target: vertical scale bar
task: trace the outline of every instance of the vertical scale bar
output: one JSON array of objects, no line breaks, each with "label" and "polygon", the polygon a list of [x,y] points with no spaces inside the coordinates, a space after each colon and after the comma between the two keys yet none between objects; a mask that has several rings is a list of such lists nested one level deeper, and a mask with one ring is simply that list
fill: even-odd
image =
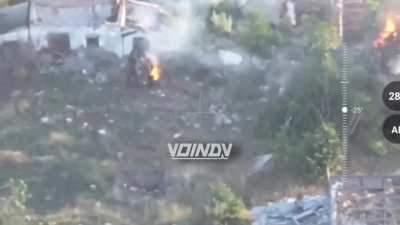
[{"label": "vertical scale bar", "polygon": [[349,139],[348,141],[349,130],[348,123],[349,107],[349,103],[348,99],[349,93],[348,87],[349,87],[348,73],[348,69],[350,57],[348,46],[344,40],[343,45],[343,53],[341,77],[341,81],[342,105],[341,114],[342,112],[342,143],[343,177],[343,183],[344,187],[348,180],[349,172],[350,156],[348,146]]}]

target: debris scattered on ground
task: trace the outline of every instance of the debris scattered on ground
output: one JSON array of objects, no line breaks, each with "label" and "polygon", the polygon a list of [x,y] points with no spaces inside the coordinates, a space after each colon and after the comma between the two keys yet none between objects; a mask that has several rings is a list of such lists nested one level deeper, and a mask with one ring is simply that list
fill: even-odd
[{"label": "debris scattered on ground", "polygon": [[400,211],[398,206],[400,205],[400,176],[352,176],[347,178],[346,182],[344,183],[339,179],[333,179],[331,183],[331,189],[333,205],[333,217],[334,224],[341,225],[355,224],[360,225],[374,224],[397,225],[400,221]]},{"label": "debris scattered on ground", "polygon": [[330,225],[330,202],[329,197],[323,196],[305,196],[303,200],[303,208],[301,212],[296,212],[295,198],[289,199],[283,202],[273,203],[268,204],[268,206],[261,206],[252,208],[252,213],[255,219],[253,225]]},{"label": "debris scattered on ground", "polygon": [[28,163],[32,161],[32,159],[24,153],[20,151],[2,150],[0,152],[0,165],[7,164],[21,164]]}]

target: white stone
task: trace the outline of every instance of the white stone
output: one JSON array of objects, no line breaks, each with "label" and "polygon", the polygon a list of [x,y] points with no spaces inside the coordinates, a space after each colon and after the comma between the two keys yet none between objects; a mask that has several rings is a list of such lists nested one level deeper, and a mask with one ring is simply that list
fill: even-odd
[{"label": "white stone", "polygon": [[49,123],[50,120],[49,117],[43,117],[40,119],[41,123],[46,123],[44,124]]},{"label": "white stone", "polygon": [[72,124],[72,118],[66,118],[66,122],[70,124],[71,122]]},{"label": "white stone", "polygon": [[175,133],[177,134],[174,134],[173,138],[174,136],[174,140],[175,139],[181,138],[180,137],[184,134],[180,133]]},{"label": "white stone", "polygon": [[105,129],[101,129],[97,131],[99,132],[98,133],[102,135],[107,135],[107,131]]},{"label": "white stone", "polygon": [[243,59],[243,57],[239,54],[231,51],[223,50],[219,50],[218,53],[221,60],[223,64],[228,65],[238,65],[242,63]]}]

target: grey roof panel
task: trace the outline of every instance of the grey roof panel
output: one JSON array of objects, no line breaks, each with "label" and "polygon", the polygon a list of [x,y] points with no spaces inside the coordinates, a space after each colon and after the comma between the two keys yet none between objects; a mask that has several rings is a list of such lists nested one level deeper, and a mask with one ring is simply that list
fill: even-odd
[{"label": "grey roof panel", "polygon": [[29,13],[29,4],[27,3],[22,3],[17,5],[6,7],[2,9],[0,9],[0,34],[3,34],[15,29],[22,27],[27,26],[29,21],[28,17]]}]

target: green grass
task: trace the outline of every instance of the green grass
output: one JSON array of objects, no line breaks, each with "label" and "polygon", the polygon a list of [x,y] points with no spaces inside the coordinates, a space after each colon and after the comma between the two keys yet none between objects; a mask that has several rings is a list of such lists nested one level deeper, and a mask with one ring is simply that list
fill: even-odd
[{"label": "green grass", "polygon": [[0,8],[4,7],[8,5],[9,0],[0,0]]}]

